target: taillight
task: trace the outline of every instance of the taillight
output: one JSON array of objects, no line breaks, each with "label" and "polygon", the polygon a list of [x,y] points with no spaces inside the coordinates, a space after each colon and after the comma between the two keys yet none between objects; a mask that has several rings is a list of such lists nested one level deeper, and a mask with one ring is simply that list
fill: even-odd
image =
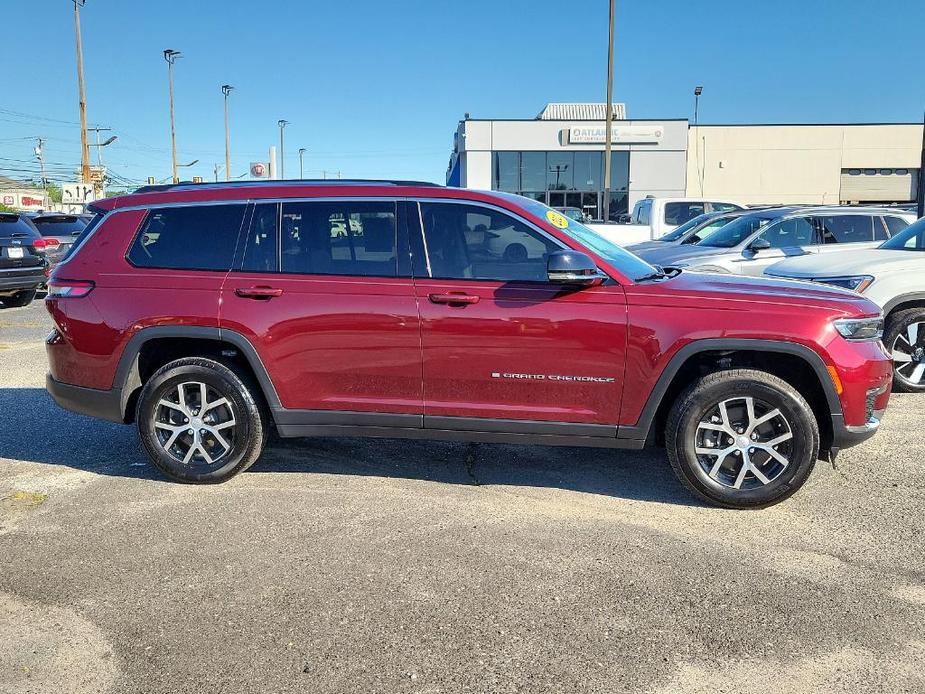
[{"label": "taillight", "polygon": [[56,239],[48,238],[40,238],[34,240],[31,245],[38,250],[42,250],[47,248],[57,246],[61,243]]},{"label": "taillight", "polygon": [[83,297],[90,293],[95,286],[92,281],[69,280],[53,280],[47,284],[47,299],[64,298],[76,298]]}]

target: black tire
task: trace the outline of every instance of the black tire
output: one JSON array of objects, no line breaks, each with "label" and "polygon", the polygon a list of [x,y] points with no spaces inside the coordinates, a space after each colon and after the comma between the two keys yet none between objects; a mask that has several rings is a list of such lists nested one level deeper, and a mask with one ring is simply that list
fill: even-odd
[{"label": "black tire", "polygon": [[[225,481],[248,468],[259,458],[267,438],[268,421],[250,379],[223,364],[208,358],[195,357],[176,360],[162,367],[144,385],[137,404],[136,421],[142,445],[153,465],[170,478],[187,483],[217,483]],[[196,397],[200,383],[206,386],[208,404],[226,399],[228,403],[214,406],[202,415],[203,421],[191,420],[177,409],[159,404],[163,401],[179,401],[178,389],[183,383],[184,402],[190,414],[200,415],[201,399]],[[155,426],[156,420],[170,427],[184,430],[169,447],[170,453],[164,445],[170,441],[170,432]],[[235,422],[228,437],[207,428],[214,425],[217,429],[228,423],[233,416]],[[200,434],[191,436],[185,429],[187,421],[192,427],[201,424]],[[227,443],[227,451],[215,456],[211,465],[204,457],[224,448]],[[188,453],[192,449],[196,449],[186,464],[180,458],[184,451]],[[204,421],[214,415],[224,422]]]},{"label": "black tire", "polygon": [[[698,497],[716,506],[737,509],[759,509],[778,503],[795,493],[804,483],[813,469],[820,447],[819,427],[815,415],[806,401],[791,385],[777,377],[762,371],[740,369],[713,373],[696,381],[681,394],[671,409],[666,426],[666,444],[669,460],[679,480]],[[750,439],[747,422],[746,398],[753,398],[754,422],[777,409],[780,414],[755,428],[756,441]],[[747,468],[737,490],[734,486],[746,458],[757,466],[758,474]],[[714,449],[732,451],[720,461],[720,454],[697,454],[698,442],[701,451]],[[736,437],[700,427],[724,427],[729,423]],[[788,433],[792,438],[774,446],[763,446]],[[769,453],[768,449],[789,462],[784,466]],[[720,403],[726,403],[726,417],[721,417]],[[758,478],[759,473],[770,481],[764,483]],[[699,437],[712,437],[708,442]],[[721,466],[713,470],[718,460]]]},{"label": "black tire", "polygon": [[511,263],[521,263],[527,261],[529,255],[527,249],[523,244],[517,243],[512,243],[506,247],[503,256],[503,261]]},{"label": "black tire", "polygon": [[10,308],[24,307],[30,304],[34,299],[36,295],[36,289],[29,290],[23,290],[12,295],[0,298],[0,302],[4,306]]},{"label": "black tire", "polygon": [[[892,314],[887,321],[887,326],[884,336],[884,343],[891,354],[901,352],[909,355],[913,361],[894,361],[893,382],[893,390],[898,392],[915,393],[925,393],[925,373],[920,377],[921,381],[917,383],[912,379],[918,366],[925,363],[925,308],[914,308]],[[915,332],[917,337],[916,345],[909,344],[909,328],[914,324],[920,324]]]}]

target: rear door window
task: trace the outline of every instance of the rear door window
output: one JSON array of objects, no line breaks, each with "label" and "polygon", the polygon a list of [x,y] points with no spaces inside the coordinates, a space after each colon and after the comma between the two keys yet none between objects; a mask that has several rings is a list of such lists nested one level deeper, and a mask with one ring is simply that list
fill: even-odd
[{"label": "rear door window", "polygon": [[666,225],[678,225],[683,224],[700,215],[705,212],[705,204],[702,202],[670,202],[665,204],[664,221]]},{"label": "rear door window", "polygon": [[870,242],[874,240],[874,216],[857,214],[855,215],[836,215],[817,217],[824,244]]},{"label": "rear door window", "polygon": [[334,202],[298,202],[282,204],[280,253],[281,271],[285,273],[393,277],[398,276],[396,201],[357,201],[345,200]]},{"label": "rear door window", "polygon": [[247,272],[279,272],[278,219],[279,204],[275,203],[255,205],[247,233],[243,237],[240,269]]},{"label": "rear door window", "polygon": [[246,204],[210,205],[155,208],[149,211],[127,255],[128,260],[137,267],[193,270],[226,271],[231,269],[237,240],[244,218]]}]

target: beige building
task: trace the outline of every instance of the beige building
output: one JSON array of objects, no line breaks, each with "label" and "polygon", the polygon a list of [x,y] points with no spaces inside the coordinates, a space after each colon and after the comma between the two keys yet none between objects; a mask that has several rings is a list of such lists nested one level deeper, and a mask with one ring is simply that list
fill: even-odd
[{"label": "beige building", "polygon": [[734,199],[747,204],[804,203],[915,202],[924,128],[921,124],[850,124],[846,125],[711,125],[691,126],[689,132],[686,193],[692,197]]}]

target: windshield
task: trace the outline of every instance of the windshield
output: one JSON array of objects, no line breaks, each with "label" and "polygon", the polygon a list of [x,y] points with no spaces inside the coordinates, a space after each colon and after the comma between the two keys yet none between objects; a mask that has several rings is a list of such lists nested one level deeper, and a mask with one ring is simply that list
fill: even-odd
[{"label": "windshield", "polygon": [[706,238],[697,244],[701,246],[723,248],[731,248],[737,246],[771,220],[765,217],[747,215],[736,218],[712,233]]},{"label": "windshield", "polygon": [[702,214],[682,224],[669,233],[662,236],[656,241],[667,242],[672,242],[681,238],[691,230],[694,229],[712,219],[716,215],[710,214]]},{"label": "windshield", "polygon": [[880,248],[891,250],[900,250],[921,251],[925,250],[925,218],[922,218],[908,227],[904,230],[887,241],[881,244]]},{"label": "windshield", "polygon": [[561,211],[563,215],[573,220],[580,221],[584,218],[584,213],[580,209],[574,208],[562,208],[558,211]]},{"label": "windshield", "polygon": [[[578,222],[563,215],[537,201],[516,197],[517,203],[537,218],[546,220],[610,263],[623,274],[634,281],[657,273],[656,268],[624,249],[599,235],[591,229]],[[562,220],[567,220],[567,226],[561,226]],[[552,219],[556,219],[560,223],[554,223]]]}]

